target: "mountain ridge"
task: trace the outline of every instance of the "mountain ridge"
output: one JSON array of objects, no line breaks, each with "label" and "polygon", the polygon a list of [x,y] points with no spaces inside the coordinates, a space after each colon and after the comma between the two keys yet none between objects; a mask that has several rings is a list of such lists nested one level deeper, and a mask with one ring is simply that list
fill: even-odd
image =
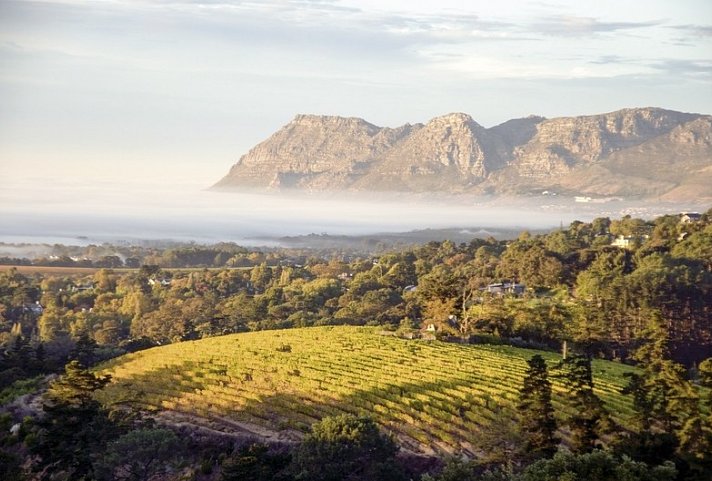
[{"label": "mountain ridge", "polygon": [[651,107],[623,109],[602,114],[548,119],[540,116],[512,119],[489,128],[483,127],[468,114],[457,112],[436,117],[425,123],[405,124],[396,128],[378,126],[358,117],[300,114],[264,141],[249,150],[213,188],[264,190],[437,192],[455,194],[525,194],[544,190],[602,196],[650,197],[683,201],[712,199],[712,116]]}]

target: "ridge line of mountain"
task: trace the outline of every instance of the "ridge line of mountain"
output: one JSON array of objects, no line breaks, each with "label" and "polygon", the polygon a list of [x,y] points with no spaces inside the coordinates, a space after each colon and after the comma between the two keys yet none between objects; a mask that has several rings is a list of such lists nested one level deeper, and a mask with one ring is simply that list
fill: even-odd
[{"label": "ridge line of mountain", "polygon": [[466,113],[452,113],[436,117],[425,123],[405,124],[394,128],[377,126],[357,117],[300,114],[272,135],[245,154],[213,188],[265,190],[436,192],[454,194],[523,194],[546,191],[594,196],[651,197],[674,201],[683,201],[712,199],[712,116],[647,107],[623,109],[602,114],[548,119],[535,115],[510,120],[486,129]]}]

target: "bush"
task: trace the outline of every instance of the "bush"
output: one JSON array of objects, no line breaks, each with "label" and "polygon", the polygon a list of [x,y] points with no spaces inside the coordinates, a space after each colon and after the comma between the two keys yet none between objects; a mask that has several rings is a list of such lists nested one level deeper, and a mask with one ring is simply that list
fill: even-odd
[{"label": "bush", "polygon": [[301,445],[296,449],[292,468],[295,474],[295,479],[306,481],[340,481],[346,479],[353,481],[397,481],[404,478],[403,472],[394,464],[395,455],[399,449],[392,438],[379,432],[377,425],[370,418],[341,415],[334,417],[328,417],[313,425],[311,433],[306,435]]}]

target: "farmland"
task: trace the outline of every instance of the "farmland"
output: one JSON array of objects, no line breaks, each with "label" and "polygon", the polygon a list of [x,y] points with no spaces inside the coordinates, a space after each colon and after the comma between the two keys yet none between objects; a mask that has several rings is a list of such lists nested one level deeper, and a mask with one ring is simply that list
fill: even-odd
[{"label": "farmland", "polygon": [[[206,419],[225,419],[271,430],[298,434],[322,417],[346,413],[371,415],[384,430],[393,434],[404,447],[423,454],[476,453],[480,448],[478,438],[489,432],[500,430],[514,419],[518,394],[526,367],[526,360],[538,352],[546,359],[552,374],[554,394],[553,404],[561,418],[571,413],[564,396],[566,389],[555,367],[560,358],[557,354],[496,345],[469,345],[402,339],[384,335],[376,328],[342,326],[253,332],[172,344],[126,355],[100,366],[101,373],[112,374],[113,382],[101,393],[100,400],[108,405],[124,403],[149,410],[169,411]],[[633,368],[612,362],[594,360],[593,369],[597,392],[617,422],[624,423],[632,415],[630,399],[620,393],[627,380],[622,376]]]}]

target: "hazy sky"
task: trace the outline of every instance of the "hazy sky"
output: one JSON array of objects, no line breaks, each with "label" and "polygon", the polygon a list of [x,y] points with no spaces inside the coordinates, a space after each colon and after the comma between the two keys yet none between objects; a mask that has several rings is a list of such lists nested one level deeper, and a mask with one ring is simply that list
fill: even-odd
[{"label": "hazy sky", "polygon": [[378,125],[391,126],[422,121],[454,110],[469,113],[482,125],[491,126],[511,118],[535,114],[551,117],[605,112],[632,106],[656,106],[685,111],[712,113],[712,4],[709,0],[607,1],[439,1],[223,0],[63,0],[29,1],[0,0],[0,178],[6,183],[38,178],[62,181],[134,180],[208,185],[218,180],[243,153],[301,112],[362,117]]}]

